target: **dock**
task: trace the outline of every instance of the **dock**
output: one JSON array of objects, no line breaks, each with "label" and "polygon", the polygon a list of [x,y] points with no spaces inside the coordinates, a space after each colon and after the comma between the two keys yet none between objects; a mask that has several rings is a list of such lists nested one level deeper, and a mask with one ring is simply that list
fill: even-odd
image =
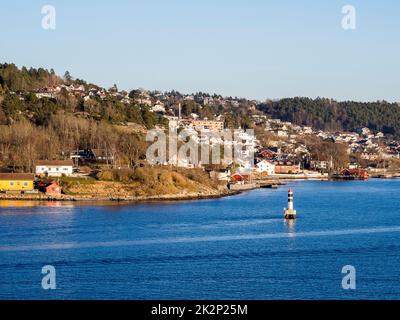
[{"label": "dock", "polygon": [[278,189],[278,184],[262,184],[258,187],[263,188]]},{"label": "dock", "polygon": [[248,191],[253,190],[258,188],[258,185],[255,183],[251,183],[243,184],[237,183],[235,184],[229,184],[229,190],[234,191]]}]

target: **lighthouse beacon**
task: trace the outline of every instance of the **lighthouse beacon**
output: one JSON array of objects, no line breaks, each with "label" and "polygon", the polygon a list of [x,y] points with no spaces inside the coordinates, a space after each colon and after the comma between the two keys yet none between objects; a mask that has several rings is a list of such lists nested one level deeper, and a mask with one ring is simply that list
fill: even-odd
[{"label": "lighthouse beacon", "polygon": [[293,203],[293,191],[294,190],[290,189],[288,191],[288,209],[287,207],[284,211],[284,215],[285,219],[289,220],[293,220],[296,219],[296,210],[294,210]]}]

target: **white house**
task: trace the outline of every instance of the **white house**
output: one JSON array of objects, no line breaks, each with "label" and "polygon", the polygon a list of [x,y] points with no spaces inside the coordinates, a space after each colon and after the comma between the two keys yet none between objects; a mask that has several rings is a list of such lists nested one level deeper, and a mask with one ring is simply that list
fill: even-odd
[{"label": "white house", "polygon": [[165,107],[161,104],[157,104],[155,105],[151,108],[152,113],[153,112],[160,113],[164,113],[166,112]]},{"label": "white house", "polygon": [[305,127],[307,126],[303,127],[303,130],[304,134],[312,134],[313,132],[312,128],[310,127]]},{"label": "white house", "polygon": [[362,135],[369,135],[371,132],[369,128],[365,127],[361,129],[360,132]]},{"label": "white house", "polygon": [[35,94],[38,99],[47,98],[55,98],[55,95],[53,93],[49,92],[38,92],[40,93],[35,93]]},{"label": "white house", "polygon": [[258,162],[255,167],[255,171],[260,174],[269,175],[274,175],[275,173],[275,164],[270,161],[266,160],[261,160],[263,161]]},{"label": "white house", "polygon": [[210,177],[214,179],[216,179],[220,181],[230,181],[230,179],[231,173],[229,169],[222,169],[220,170],[214,170],[210,172]]},{"label": "white house", "polygon": [[288,137],[288,132],[284,130],[276,130],[275,133],[278,137]]},{"label": "white house", "polygon": [[36,161],[35,167],[35,171],[37,175],[46,175],[54,177],[58,177],[63,175],[68,176],[72,175],[73,171],[73,161],[71,160],[38,160],[40,161]]}]

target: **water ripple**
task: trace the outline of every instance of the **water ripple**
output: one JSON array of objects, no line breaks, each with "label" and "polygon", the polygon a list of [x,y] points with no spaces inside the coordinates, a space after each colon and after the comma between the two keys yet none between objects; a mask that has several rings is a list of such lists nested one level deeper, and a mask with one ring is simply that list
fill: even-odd
[{"label": "water ripple", "polygon": [[371,234],[384,233],[391,233],[400,232],[400,226],[395,227],[382,227],[359,229],[331,230],[306,232],[278,233],[248,234],[235,235],[213,236],[186,237],[168,238],[133,240],[99,241],[91,242],[44,244],[9,246],[0,246],[0,252],[34,251],[47,250],[61,250],[76,249],[99,248],[146,245],[161,244],[195,243],[200,242],[238,241],[249,240],[275,239],[288,238],[321,237],[338,236]]}]

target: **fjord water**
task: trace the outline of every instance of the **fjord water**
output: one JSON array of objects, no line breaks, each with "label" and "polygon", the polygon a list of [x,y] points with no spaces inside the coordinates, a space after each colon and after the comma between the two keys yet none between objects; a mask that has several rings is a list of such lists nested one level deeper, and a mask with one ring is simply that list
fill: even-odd
[{"label": "fjord water", "polygon": [[[314,181],[292,182],[278,190],[262,189],[227,198],[164,204],[86,205],[66,203],[25,203],[0,201],[0,299],[35,299],[400,299],[400,283],[398,275],[400,264],[400,180],[371,180],[347,182],[320,182]],[[295,207],[298,212],[298,219],[293,225],[283,221],[283,209],[286,205],[288,186],[295,190]],[[45,265],[53,265],[56,269],[57,290],[43,290],[41,269]],[[356,267],[356,290],[342,290],[342,268],[345,264]]]}]

